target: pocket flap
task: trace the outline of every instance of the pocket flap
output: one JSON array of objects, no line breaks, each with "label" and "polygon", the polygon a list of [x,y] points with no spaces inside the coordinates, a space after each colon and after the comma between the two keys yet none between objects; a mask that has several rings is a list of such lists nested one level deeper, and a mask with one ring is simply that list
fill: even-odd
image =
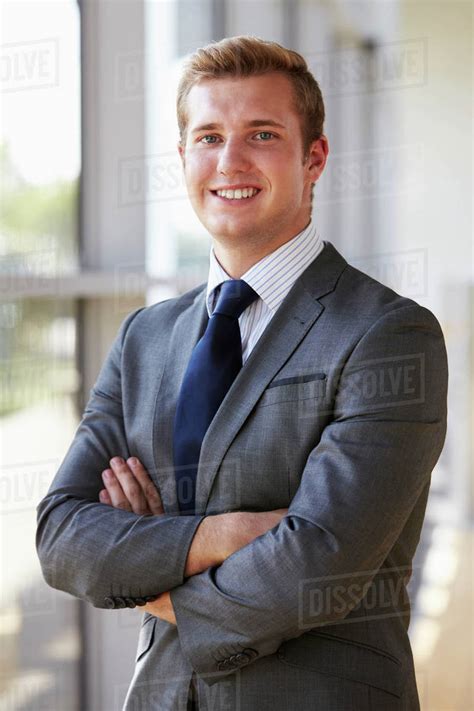
[{"label": "pocket flap", "polygon": [[323,399],[326,394],[326,385],[327,381],[325,373],[316,373],[304,376],[297,376],[290,378],[282,378],[271,382],[264,391],[259,402],[260,406],[282,402],[301,401],[308,399]]},{"label": "pocket flap", "polygon": [[296,384],[300,384],[317,380],[323,380],[326,378],[326,374],[322,372],[317,372],[315,373],[307,374],[283,378],[278,379],[271,382],[266,388],[269,389],[276,387],[280,387],[283,385]]},{"label": "pocket flap", "polygon": [[321,633],[310,633],[283,643],[278,651],[279,658],[286,663],[318,672],[348,679],[370,685],[388,692],[398,697],[402,695],[405,683],[403,669],[401,662],[388,653],[371,646]]}]

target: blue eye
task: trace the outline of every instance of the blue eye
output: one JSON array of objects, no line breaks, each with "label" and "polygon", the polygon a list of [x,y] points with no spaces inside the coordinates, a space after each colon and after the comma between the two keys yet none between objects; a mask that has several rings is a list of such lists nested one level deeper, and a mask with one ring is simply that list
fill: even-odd
[{"label": "blue eye", "polygon": [[[210,143],[210,141],[206,141],[205,139],[217,139],[217,137],[212,135],[206,135],[201,138],[200,141],[206,143]],[[214,142],[213,140],[212,143]]]},{"label": "blue eye", "polygon": [[257,134],[258,136],[275,137],[273,136],[276,135],[271,132],[266,131],[262,131]]}]

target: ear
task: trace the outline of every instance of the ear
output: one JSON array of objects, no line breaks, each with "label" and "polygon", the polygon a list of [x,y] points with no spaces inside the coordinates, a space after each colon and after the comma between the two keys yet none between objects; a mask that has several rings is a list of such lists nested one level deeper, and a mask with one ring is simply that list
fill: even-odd
[{"label": "ear", "polygon": [[185,162],[185,149],[181,142],[182,141],[178,141],[177,146],[178,152],[180,156],[183,168],[184,168]]},{"label": "ear", "polygon": [[329,146],[327,137],[323,134],[320,138],[314,141],[310,146],[306,161],[306,166],[311,183],[315,183],[319,179],[325,167],[329,151]]}]

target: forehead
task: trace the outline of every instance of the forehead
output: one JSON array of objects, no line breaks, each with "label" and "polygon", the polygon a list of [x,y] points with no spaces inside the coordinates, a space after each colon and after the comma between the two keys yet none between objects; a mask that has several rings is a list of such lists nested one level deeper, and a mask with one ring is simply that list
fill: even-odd
[{"label": "forehead", "polygon": [[281,73],[273,72],[267,74],[240,78],[234,77],[212,78],[201,80],[191,88],[187,98],[187,111],[190,131],[197,122],[216,123],[220,121],[244,120],[249,121],[265,116],[286,125],[291,125],[299,119],[295,109],[294,92],[293,87],[289,78]]}]

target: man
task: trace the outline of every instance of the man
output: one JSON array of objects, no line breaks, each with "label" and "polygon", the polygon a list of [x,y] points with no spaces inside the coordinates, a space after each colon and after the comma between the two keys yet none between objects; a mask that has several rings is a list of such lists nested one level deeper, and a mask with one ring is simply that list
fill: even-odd
[{"label": "man", "polygon": [[188,60],[178,92],[179,149],[192,207],[213,238],[208,282],[179,297],[134,312],[125,319],[93,388],[80,427],[48,493],[38,507],[37,548],[47,582],[102,608],[143,607],[134,675],[124,709],[346,710],[419,709],[408,627],[410,610],[406,589],[423,520],[431,473],[443,446],[446,428],[447,359],[442,332],[433,313],[351,267],[329,241],[322,241],[311,219],[312,188],[324,170],[329,146],[323,131],[324,108],[319,88],[301,56],[272,42],[237,36],[199,50]]}]

